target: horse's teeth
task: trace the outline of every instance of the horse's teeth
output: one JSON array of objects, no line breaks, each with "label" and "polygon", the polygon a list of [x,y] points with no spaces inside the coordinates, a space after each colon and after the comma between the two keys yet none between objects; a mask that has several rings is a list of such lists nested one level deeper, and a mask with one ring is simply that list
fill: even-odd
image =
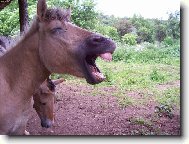
[{"label": "horse's teeth", "polygon": [[92,72],[94,76],[95,75],[98,79],[105,79],[106,78],[102,73],[96,72]]}]

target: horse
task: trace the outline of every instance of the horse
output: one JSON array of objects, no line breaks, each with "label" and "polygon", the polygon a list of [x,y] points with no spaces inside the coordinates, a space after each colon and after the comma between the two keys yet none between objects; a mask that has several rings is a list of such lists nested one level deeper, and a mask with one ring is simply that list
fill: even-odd
[{"label": "horse", "polygon": [[[41,126],[47,128],[51,127],[54,121],[54,113],[55,89],[56,85],[57,85],[63,82],[65,80],[63,79],[52,80],[49,78],[47,78],[40,86],[35,92],[33,95],[33,98],[34,102],[33,107],[36,111],[41,121]],[[2,36],[0,36],[0,56],[5,54],[7,52],[7,48],[11,45],[10,44],[13,40],[13,39]],[[28,133],[25,129],[25,135],[29,135],[29,131]]]},{"label": "horse", "polygon": [[37,5],[37,15],[28,31],[18,43],[5,54],[0,57],[0,79],[1,77],[0,86],[0,134],[13,135],[23,135],[25,130],[29,112],[31,99],[35,89],[39,88],[41,83],[52,73],[68,74],[86,79],[87,83],[92,84],[97,84],[105,80],[105,77],[97,66],[95,60],[99,57],[108,61],[112,61],[112,55],[116,48],[116,44],[112,40],[101,35],[81,28],[70,22],[71,14],[71,9],[52,8],[48,8],[45,0],[38,0]]},{"label": "horse", "polygon": [[63,82],[65,80],[63,79],[52,80],[48,78],[48,79],[45,80],[35,92],[33,95],[34,102],[33,107],[36,111],[41,121],[41,126],[47,128],[51,127],[54,122],[54,111],[55,93],[55,89],[56,85],[57,85]]}]

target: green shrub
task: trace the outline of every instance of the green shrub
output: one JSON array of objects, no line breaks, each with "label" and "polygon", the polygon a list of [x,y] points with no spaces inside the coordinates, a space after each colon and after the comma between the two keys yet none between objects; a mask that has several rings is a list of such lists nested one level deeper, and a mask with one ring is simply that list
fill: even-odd
[{"label": "green shrub", "polygon": [[101,34],[111,38],[114,40],[119,41],[120,37],[119,39],[119,35],[116,28],[111,26],[107,26],[99,23],[97,25],[96,23],[95,31]]},{"label": "green shrub", "polygon": [[153,69],[152,73],[150,75],[150,79],[155,82],[164,82],[165,78],[160,72],[159,73],[157,69]]},{"label": "green shrub", "polygon": [[117,45],[119,46],[118,47],[114,53],[113,56],[113,60],[116,61],[123,61],[127,63],[156,63],[169,64],[174,64],[179,65],[180,53],[180,47],[181,46],[177,45],[166,47],[158,47],[154,45],[147,46],[143,45],[143,47],[141,50],[137,50],[137,47],[135,46],[130,46],[122,44],[122,46]]},{"label": "green shrub", "polygon": [[165,38],[163,42],[165,45],[166,46],[171,46],[175,43],[174,42],[173,38],[172,38],[168,36],[168,37]]},{"label": "green shrub", "polygon": [[137,43],[136,38],[138,37],[134,34],[128,33],[129,34],[124,34],[126,35],[122,36],[122,41],[129,45],[136,45]]}]

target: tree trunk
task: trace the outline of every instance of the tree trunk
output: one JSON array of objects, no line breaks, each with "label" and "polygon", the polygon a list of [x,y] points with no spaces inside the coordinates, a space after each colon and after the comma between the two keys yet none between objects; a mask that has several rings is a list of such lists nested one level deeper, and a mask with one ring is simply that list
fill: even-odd
[{"label": "tree trunk", "polygon": [[20,28],[20,33],[23,33],[26,29],[29,23],[28,18],[27,4],[27,0],[18,0],[19,8],[19,14]]}]

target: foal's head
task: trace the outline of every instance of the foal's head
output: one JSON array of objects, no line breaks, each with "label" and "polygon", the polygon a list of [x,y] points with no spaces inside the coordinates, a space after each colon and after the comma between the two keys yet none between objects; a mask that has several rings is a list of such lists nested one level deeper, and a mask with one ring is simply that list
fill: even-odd
[{"label": "foal's head", "polygon": [[43,62],[45,66],[50,72],[61,73],[66,73],[77,76],[82,77],[86,79],[88,83],[92,84],[96,84],[102,82],[105,78],[96,65],[95,62],[98,56],[106,60],[110,61],[112,58],[112,54],[116,48],[115,43],[111,40],[100,35],[83,29],[71,23],[70,20],[71,10],[69,9],[65,10],[61,9],[48,9],[45,0],[38,0],[37,11],[37,17],[39,32],[39,53],[41,61]]},{"label": "foal's head", "polygon": [[38,90],[34,93],[33,97],[34,101],[34,105],[33,106],[35,109],[38,115],[41,120],[41,126],[44,127],[49,128],[52,124],[54,120],[54,110],[55,92],[55,86],[63,82],[63,79],[59,79],[54,81],[52,81],[49,79],[46,80],[41,84]]}]

